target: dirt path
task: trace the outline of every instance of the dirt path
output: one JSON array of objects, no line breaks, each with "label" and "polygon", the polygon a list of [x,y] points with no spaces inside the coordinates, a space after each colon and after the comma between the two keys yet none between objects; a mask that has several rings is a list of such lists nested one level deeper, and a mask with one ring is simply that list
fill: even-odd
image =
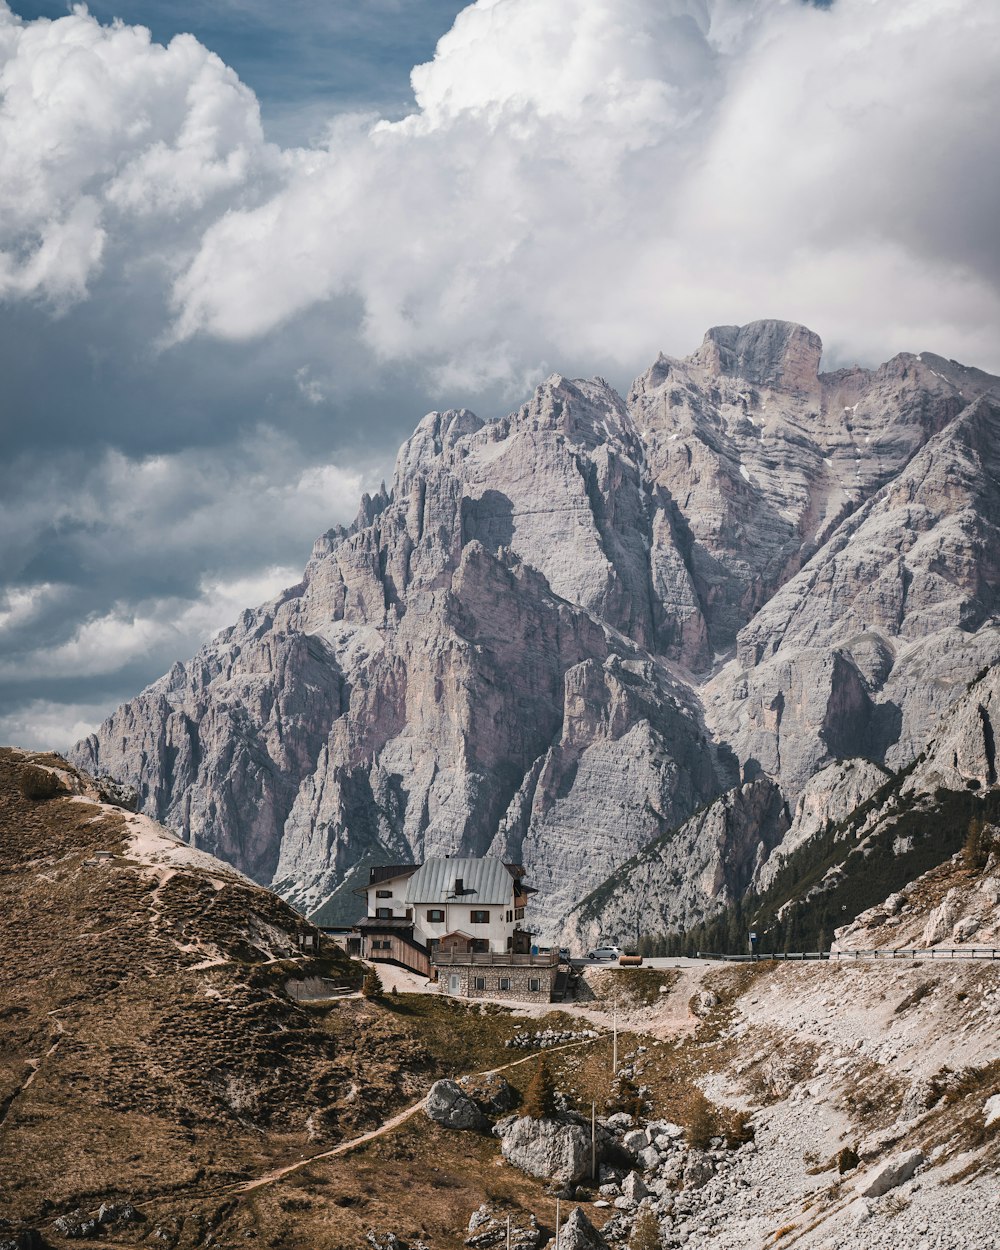
[{"label": "dirt path", "polygon": [[645,1019],[643,1030],[660,1039],[691,1033],[699,1022],[688,1007],[691,998],[697,991],[706,972],[711,970],[711,965],[679,968],[679,977],[673,986],[652,1009]]},{"label": "dirt path", "polygon": [[[375,1128],[357,1137],[341,1143],[336,1147],[274,1170],[251,1181],[243,1182],[232,1187],[228,1192],[240,1194],[251,1192],[322,1160],[344,1155],[370,1142],[400,1126],[426,1106],[427,1094],[421,1099]],[[594,1038],[590,1038],[541,1051],[536,1051],[502,1066],[482,1071],[471,1075],[482,1076],[504,1072],[544,1055],[551,1054],[601,1041],[604,1035]]]}]

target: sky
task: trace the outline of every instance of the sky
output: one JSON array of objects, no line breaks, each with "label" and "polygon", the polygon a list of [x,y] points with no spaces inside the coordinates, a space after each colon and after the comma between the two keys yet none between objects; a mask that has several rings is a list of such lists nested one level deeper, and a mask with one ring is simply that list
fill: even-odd
[{"label": "sky", "polygon": [[467,6],[432,0],[96,0],[90,7],[0,0],[0,742],[62,749],[240,613],[297,581],[315,536],[355,515],[360,494],[389,476],[397,447],[427,410],[467,405],[487,418],[515,408],[548,372],[606,377],[622,388],[659,353],[688,354],[709,326],[775,316],[806,323],[824,338],[826,367],[928,350],[1000,373],[1000,6],[973,0],[485,0]]}]

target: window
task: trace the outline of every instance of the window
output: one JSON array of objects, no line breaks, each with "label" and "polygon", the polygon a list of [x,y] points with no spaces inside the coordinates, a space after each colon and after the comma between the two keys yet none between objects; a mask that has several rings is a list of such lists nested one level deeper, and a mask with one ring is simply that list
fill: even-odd
[{"label": "window", "polygon": [[515,920],[520,920],[524,918],[524,907],[519,907],[515,909],[514,916]]},{"label": "window", "polygon": [[391,950],[391,939],[374,939],[371,944],[373,950]]},{"label": "window", "polygon": [[528,985],[529,992],[535,993],[540,992],[541,983],[539,978],[529,978]]},{"label": "window", "polygon": [[392,898],[393,896],[392,890],[380,889],[376,889],[376,898]]},{"label": "window", "polygon": [[477,991],[485,991],[486,987],[486,980],[485,976],[477,976],[473,978],[474,984],[474,989]]},{"label": "window", "polygon": [[506,916],[507,923],[510,923],[513,919],[513,911],[508,909]]},{"label": "window", "polygon": [[444,909],[431,908],[427,910],[426,917],[428,922],[433,923],[444,923],[445,915]]},{"label": "window", "polygon": [[393,914],[391,907],[377,907],[375,911],[375,916],[379,919],[391,919]]},{"label": "window", "polygon": [[489,911],[483,910],[472,910],[470,913],[470,922],[474,924],[489,924],[490,920],[490,915]]},{"label": "window", "polygon": [[511,978],[508,976],[502,976],[498,978],[498,991],[509,991],[511,987]]}]

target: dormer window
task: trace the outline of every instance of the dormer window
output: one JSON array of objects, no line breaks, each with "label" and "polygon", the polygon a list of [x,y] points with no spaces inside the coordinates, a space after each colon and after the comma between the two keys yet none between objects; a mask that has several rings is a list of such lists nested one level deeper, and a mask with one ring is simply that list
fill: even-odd
[{"label": "dormer window", "polygon": [[463,878],[457,878],[455,884],[455,894],[461,895],[464,891],[463,887],[464,883]]}]

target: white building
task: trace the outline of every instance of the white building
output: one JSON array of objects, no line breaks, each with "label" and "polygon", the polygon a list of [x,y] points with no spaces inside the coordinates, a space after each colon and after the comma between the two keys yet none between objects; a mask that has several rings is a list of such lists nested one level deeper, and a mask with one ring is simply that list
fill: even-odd
[{"label": "white building", "polygon": [[421,865],[400,865],[372,867],[368,886],[356,892],[365,896],[367,915],[357,926],[362,942],[361,955],[372,959],[390,959],[423,969],[422,952],[428,960],[437,947],[481,953],[526,953],[530,948],[530,935],[522,927],[528,894],[532,891],[523,884],[521,866],[504,864],[500,859],[488,858],[430,858]]},{"label": "white building", "polygon": [[550,1001],[557,983],[557,953],[532,953],[531,934],[522,926],[528,894],[535,892],[524,884],[522,867],[490,858],[432,858],[419,865],[373,866],[368,886],[355,892],[365,895],[367,915],[355,926],[362,957],[395,962],[429,976],[440,976],[443,991],[454,996]]}]

